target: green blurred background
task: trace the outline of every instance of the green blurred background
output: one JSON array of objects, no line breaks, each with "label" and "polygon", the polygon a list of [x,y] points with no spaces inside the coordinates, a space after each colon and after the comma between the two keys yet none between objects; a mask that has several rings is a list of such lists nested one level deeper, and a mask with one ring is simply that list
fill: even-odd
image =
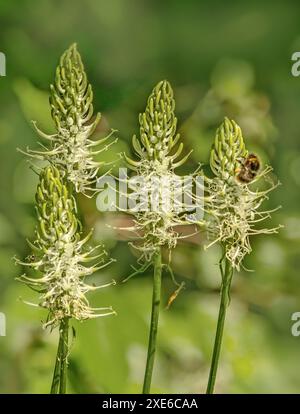
[{"label": "green blurred background", "polygon": [[[273,218],[273,225],[284,224],[279,235],[258,237],[253,242],[253,251],[244,264],[254,271],[235,274],[216,390],[223,393],[298,393],[300,389],[300,339],[291,335],[291,313],[300,310],[299,256],[300,240],[300,151],[299,131],[300,79],[291,76],[291,54],[300,50],[299,3],[292,1],[239,2],[227,1],[158,0],[12,1],[0,0],[0,49],[7,57],[7,76],[0,78],[0,181],[1,200],[0,221],[0,310],[7,316],[7,337],[0,337],[0,393],[41,393],[49,391],[57,343],[57,331],[50,334],[42,330],[40,321],[46,316],[44,311],[29,307],[18,299],[36,301],[36,294],[14,280],[24,270],[14,264],[13,256],[24,257],[31,253],[24,239],[33,235],[35,225],[34,198],[36,178],[17,148],[37,148],[38,139],[29,121],[33,119],[47,132],[53,131],[48,102],[49,89],[60,54],[73,42],[77,41],[95,96],[95,108],[103,114],[99,136],[112,127],[118,129],[119,142],[114,148],[115,152],[130,151],[130,138],[138,129],[138,117],[153,86],[161,79],[168,79],[174,87],[180,129],[187,148],[195,149],[186,169],[192,171],[199,162],[207,163],[215,130],[225,114],[241,124],[249,149],[258,153],[264,162],[271,164],[283,185],[273,193],[267,207],[284,206]],[[173,255],[173,267],[177,278],[187,285],[169,310],[161,309],[159,344],[153,382],[153,392],[186,393],[204,392],[207,378],[217,316],[220,279],[217,263],[220,253],[217,247],[204,252],[200,237],[179,244]],[[96,392],[125,393],[140,392],[144,369],[151,299],[151,272],[122,284],[102,290],[91,298],[96,306],[113,305],[119,316],[75,324],[77,335],[70,357],[69,392],[77,393]],[[94,242],[101,240],[117,261],[103,272],[92,277],[95,283],[124,278],[136,262],[136,253],[128,247],[126,237],[108,226],[123,218],[97,212],[94,201],[81,198],[79,203],[88,227],[95,227]],[[169,276],[164,276],[163,304],[175,289]]]}]

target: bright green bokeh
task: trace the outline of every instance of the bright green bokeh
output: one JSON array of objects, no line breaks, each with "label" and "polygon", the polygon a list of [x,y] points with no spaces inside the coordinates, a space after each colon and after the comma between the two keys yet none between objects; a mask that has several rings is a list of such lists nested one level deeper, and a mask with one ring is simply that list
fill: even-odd
[{"label": "bright green bokeh", "polygon": [[[258,153],[264,162],[272,164],[283,185],[271,195],[270,208],[283,204],[282,210],[273,216],[273,223],[286,225],[279,235],[257,238],[253,243],[253,254],[246,259],[246,266],[255,271],[235,274],[216,390],[223,393],[298,393],[300,389],[300,339],[291,335],[291,314],[300,310],[299,270],[300,266],[300,141],[299,136],[300,79],[291,76],[291,54],[300,48],[297,2],[250,2],[198,1],[88,0],[84,2],[54,1],[6,1],[0,0],[0,49],[7,57],[7,76],[0,79],[0,310],[7,316],[7,337],[0,337],[0,393],[40,393],[49,391],[57,343],[57,333],[42,332],[40,321],[46,313],[21,303],[18,298],[34,301],[36,294],[14,280],[23,270],[14,265],[12,256],[24,257],[31,253],[24,239],[33,235],[35,220],[33,205],[36,177],[16,148],[35,147],[38,139],[30,123],[33,118],[41,128],[51,133],[53,128],[48,104],[48,92],[59,56],[72,42],[76,41],[95,93],[95,109],[103,113],[101,137],[109,127],[118,129],[120,140],[114,151],[119,152],[129,149],[131,136],[138,130],[138,113],[142,111],[152,87],[161,79],[168,79],[174,88],[180,129],[187,149],[195,148],[192,157],[184,171],[193,171],[198,162],[207,163],[215,130],[225,114],[242,126],[248,149]],[[172,258],[177,279],[185,281],[187,286],[169,310],[162,310],[159,337],[159,345],[153,383],[153,392],[186,393],[204,392],[206,384],[216,322],[220,279],[217,264],[220,253],[216,247],[203,254],[200,236],[192,242],[179,245]],[[77,333],[70,360],[69,393],[101,392],[120,393],[141,391],[146,352],[151,295],[151,274],[147,272],[122,285],[105,289],[94,295],[92,302],[98,306],[113,305],[119,316],[74,325]],[[96,228],[95,239],[103,240],[117,262],[94,277],[96,283],[126,277],[136,261],[135,253],[106,224],[115,224],[116,215],[96,212],[95,201],[80,198],[80,206],[88,226]],[[164,279],[163,304],[175,289],[167,275]]]}]

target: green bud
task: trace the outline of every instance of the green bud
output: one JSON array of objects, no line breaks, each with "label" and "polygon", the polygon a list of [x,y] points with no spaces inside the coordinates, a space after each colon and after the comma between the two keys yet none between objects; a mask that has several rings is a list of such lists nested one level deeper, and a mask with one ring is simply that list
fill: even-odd
[{"label": "green bud", "polygon": [[140,159],[139,161],[134,161],[130,159],[125,155],[125,159],[131,168],[136,169],[143,166],[143,161],[155,162],[161,164],[167,169],[171,170],[183,164],[187,159],[189,154],[182,159],[174,162],[179,156],[182,151],[183,145],[181,142],[178,150],[176,147],[181,135],[176,132],[177,124],[177,119],[175,115],[175,101],[173,95],[173,91],[170,83],[164,80],[160,82],[156,85],[148,99],[145,112],[139,115],[140,131],[140,135],[139,139],[134,135],[132,139],[133,148]]},{"label": "green bud", "polygon": [[43,245],[50,245],[54,242],[48,236],[54,234],[57,241],[64,239],[65,241],[72,242],[78,239],[79,235],[75,232],[78,230],[79,226],[78,220],[75,213],[76,211],[75,202],[73,198],[69,196],[68,190],[66,186],[63,182],[59,170],[53,166],[49,166],[40,173],[40,181],[37,188],[36,198],[39,226],[37,230],[39,239]]},{"label": "green bud", "polygon": [[210,167],[215,175],[226,180],[235,176],[237,170],[240,165],[241,160],[247,156],[247,152],[242,135],[241,129],[233,120],[231,121],[226,117],[223,122],[217,130],[215,140],[210,159]]},{"label": "green bud", "polygon": [[[58,130],[65,129],[72,135],[82,129],[85,124],[89,122],[93,114],[93,94],[91,85],[88,83],[87,78],[81,58],[75,43],[67,49],[61,57],[59,65],[56,70],[55,83],[50,86],[51,94],[50,101],[52,116]],[[100,120],[100,114],[97,114],[95,121],[93,123],[93,129]],[[76,125],[78,129],[74,129]]]}]

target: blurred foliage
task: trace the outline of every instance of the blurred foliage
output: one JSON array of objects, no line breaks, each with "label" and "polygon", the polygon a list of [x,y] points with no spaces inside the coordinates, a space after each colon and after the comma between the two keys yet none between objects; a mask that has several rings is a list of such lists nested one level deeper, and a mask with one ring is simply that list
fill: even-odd
[{"label": "blurred foliage", "polygon": [[[257,152],[266,163],[270,163],[283,184],[271,197],[270,208],[282,203],[283,209],[273,217],[274,224],[281,223],[286,226],[278,236],[260,237],[253,241],[254,251],[245,264],[255,272],[242,271],[234,277],[232,300],[228,315],[217,388],[218,392],[299,392],[300,374],[297,368],[300,362],[299,339],[291,336],[291,313],[300,310],[299,258],[300,238],[300,149],[299,132],[300,80],[290,75],[290,55],[300,47],[298,2],[223,2],[215,0],[209,2],[170,0],[160,1],[88,0],[84,2],[13,0],[0,2],[0,28],[1,50],[7,56],[7,77],[0,79],[0,186],[1,194],[0,227],[0,311],[7,315],[7,337],[0,337],[0,393],[49,392],[57,342],[57,333],[42,332],[40,321],[46,314],[22,303],[18,298],[33,300],[36,295],[14,280],[23,270],[13,265],[12,256],[24,257],[30,253],[25,238],[33,234],[35,219],[33,206],[36,177],[16,148],[35,147],[37,138],[29,122],[33,119],[48,132],[52,130],[48,100],[49,88],[59,56],[71,42],[77,42],[95,93],[95,108],[103,113],[100,136],[110,127],[118,129],[120,139],[115,151],[120,152],[129,148],[130,138],[138,127],[137,115],[144,108],[146,99],[156,81],[167,78],[174,86],[179,124],[186,145],[195,150],[187,168],[192,171],[199,162],[206,163],[216,128],[225,114],[241,124],[249,150]],[[186,287],[169,310],[162,310],[153,392],[204,392],[206,383],[216,322],[220,279],[217,264],[220,251],[216,248],[203,253],[199,240],[179,245],[172,257],[177,279],[186,281]],[[144,369],[151,299],[151,272],[126,282],[97,293],[92,299],[96,306],[113,305],[119,316],[75,324],[77,334],[70,359],[69,392],[140,392]],[[118,262],[93,278],[96,283],[113,277],[120,281],[130,272],[130,266],[136,262],[135,251],[130,253],[125,240],[109,226],[116,216],[97,212],[95,200],[81,199],[79,204],[87,225],[95,227],[95,240],[103,240]],[[164,304],[175,288],[167,274],[164,278]],[[117,155],[106,153],[109,160]]]}]

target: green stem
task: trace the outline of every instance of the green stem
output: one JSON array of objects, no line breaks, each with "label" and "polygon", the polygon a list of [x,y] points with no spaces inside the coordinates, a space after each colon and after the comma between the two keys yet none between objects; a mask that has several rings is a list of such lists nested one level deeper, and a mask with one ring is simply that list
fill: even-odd
[{"label": "green stem", "polygon": [[70,319],[66,318],[62,320],[61,325],[61,333],[62,341],[61,354],[60,375],[60,382],[59,393],[61,394],[65,394],[66,392],[67,369],[67,361],[69,348],[68,344],[69,324],[69,320]]},{"label": "green stem", "polygon": [[[224,327],[226,312],[228,306],[230,301],[230,289],[233,272],[233,269],[230,262],[225,258],[220,262],[220,267],[222,278],[221,292],[221,296],[219,312],[216,332],[214,345],[211,364],[208,382],[206,393],[211,395],[214,391],[214,386],[215,384],[218,366],[221,347]],[[225,259],[225,268],[223,271],[222,262]]]},{"label": "green stem", "polygon": [[61,336],[60,334],[57,352],[56,357],[56,361],[53,376],[53,377],[50,394],[56,394],[58,393],[60,378],[60,366],[61,356],[60,358],[61,350],[61,345],[62,339],[61,341]]},{"label": "green stem", "polygon": [[69,321],[66,317],[61,323],[59,329],[59,341],[53,377],[50,394],[65,394],[66,390],[66,376],[67,368],[68,346],[68,339]]},{"label": "green stem", "polygon": [[150,392],[151,382],[155,356],[158,327],[159,313],[161,297],[161,285],[162,271],[161,252],[160,248],[154,259],[154,268],[153,287],[152,304],[152,308],[150,330],[148,347],[147,360],[145,372],[143,390],[143,394],[149,394]]}]

